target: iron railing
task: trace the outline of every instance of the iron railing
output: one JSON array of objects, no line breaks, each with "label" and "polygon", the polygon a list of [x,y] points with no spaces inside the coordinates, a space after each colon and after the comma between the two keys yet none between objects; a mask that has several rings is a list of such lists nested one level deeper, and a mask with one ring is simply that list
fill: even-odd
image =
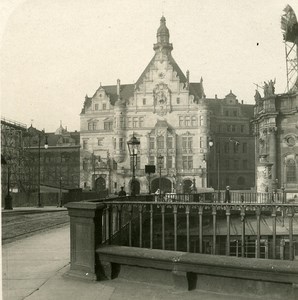
[{"label": "iron railing", "polygon": [[[193,195],[184,195],[174,200],[165,199],[161,201],[154,201],[154,196],[125,197],[102,201],[105,206],[102,215],[102,243],[159,249],[225,255],[232,255],[246,257],[281,259],[294,259],[296,246],[298,239],[298,231],[295,214],[298,209],[298,203],[284,204],[281,200],[272,202],[266,198],[267,203],[236,202],[239,197],[235,197],[233,203],[205,202],[193,202]],[[264,199],[257,195],[255,199]]]}]

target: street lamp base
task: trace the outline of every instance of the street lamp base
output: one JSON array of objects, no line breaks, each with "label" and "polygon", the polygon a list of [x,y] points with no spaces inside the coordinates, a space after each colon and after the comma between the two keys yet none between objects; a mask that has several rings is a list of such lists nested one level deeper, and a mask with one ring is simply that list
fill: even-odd
[{"label": "street lamp base", "polygon": [[4,209],[8,210],[12,210],[13,209],[12,206],[12,197],[9,195],[8,194],[5,198],[5,205]]}]

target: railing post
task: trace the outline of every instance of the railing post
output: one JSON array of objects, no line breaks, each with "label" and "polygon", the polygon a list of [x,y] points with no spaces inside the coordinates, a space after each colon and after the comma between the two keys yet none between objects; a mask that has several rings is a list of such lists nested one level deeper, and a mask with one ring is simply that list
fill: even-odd
[{"label": "railing post", "polygon": [[257,231],[256,248],[256,258],[260,258],[260,219],[261,211],[259,207],[256,208],[257,225]]},{"label": "railing post", "polygon": [[240,212],[242,226],[241,243],[241,255],[244,259],[245,255],[245,208],[243,205],[241,208],[241,214]]},{"label": "railing post", "polygon": [[165,205],[162,204],[161,208],[162,222],[162,249],[165,250]]},{"label": "railing post", "polygon": [[177,207],[175,204],[173,207],[174,223],[174,251],[177,251]]},{"label": "railing post", "polygon": [[186,216],[186,224],[187,240],[187,252],[190,252],[190,225],[189,220],[190,208],[188,204],[186,207],[186,212],[185,210]]},{"label": "railing post", "polygon": [[141,204],[139,207],[139,247],[142,248],[143,242],[142,234],[143,228],[143,220],[142,215],[143,211],[143,207]]},{"label": "railing post", "polygon": [[154,205],[150,204],[150,248],[153,249],[153,206]]},{"label": "railing post", "polygon": [[230,213],[231,215],[230,210],[230,206],[227,206],[226,208],[226,212],[227,228],[227,235],[226,244],[227,242],[226,249],[226,255],[229,256],[230,254]]},{"label": "railing post", "polygon": [[293,215],[294,217],[293,208],[289,206],[287,215],[289,220],[289,260],[294,260],[294,254],[293,233]]},{"label": "railing post", "polygon": [[203,213],[203,206],[199,206],[199,252],[202,253],[203,253],[203,219],[202,221],[203,215],[202,217]]},{"label": "railing post", "polygon": [[66,275],[93,280],[97,280],[99,276],[99,263],[95,253],[96,249],[102,242],[102,216],[105,205],[101,203],[89,202],[73,202],[66,205],[70,219],[70,269]]},{"label": "railing post", "polygon": [[272,259],[276,259],[276,209],[277,211],[276,207],[277,206],[273,207],[273,210],[271,215],[272,217],[272,232],[273,236],[272,245]]},{"label": "railing post", "polygon": [[216,206],[212,206],[212,210],[213,222],[213,243],[212,254],[215,255],[216,253],[216,220],[217,208]]}]

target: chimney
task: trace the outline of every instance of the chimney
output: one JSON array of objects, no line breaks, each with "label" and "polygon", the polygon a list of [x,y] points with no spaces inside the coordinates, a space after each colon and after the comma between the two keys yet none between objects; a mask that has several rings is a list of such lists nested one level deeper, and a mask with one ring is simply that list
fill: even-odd
[{"label": "chimney", "polygon": [[217,99],[217,94],[215,94],[215,99]]},{"label": "chimney", "polygon": [[243,100],[241,100],[241,104],[243,104]]},{"label": "chimney", "polygon": [[120,97],[120,79],[117,79],[117,95],[119,99]]}]

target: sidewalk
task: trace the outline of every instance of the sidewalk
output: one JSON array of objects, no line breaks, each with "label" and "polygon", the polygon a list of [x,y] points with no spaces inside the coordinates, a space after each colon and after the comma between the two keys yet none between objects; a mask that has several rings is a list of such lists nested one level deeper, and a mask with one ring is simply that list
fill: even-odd
[{"label": "sidewalk", "polygon": [[[159,299],[168,300],[189,299],[216,300],[214,299],[225,300],[251,299],[253,298],[227,295],[223,295],[196,290],[192,291],[180,291],[174,290],[170,285],[164,285],[156,280],[151,280],[145,282],[135,276],[127,276],[133,269],[126,270],[126,275],[110,281],[91,282],[67,277],[63,275],[69,270],[70,252],[69,226],[64,227],[45,232],[14,242],[2,246],[2,274],[3,300],[19,300],[23,299],[30,300],[81,300],[85,299],[92,300],[118,300],[122,299],[133,300]],[[150,278],[150,270],[145,277]]]},{"label": "sidewalk", "polygon": [[48,206],[44,206],[42,207],[15,207],[11,210],[7,210],[3,208],[2,209],[2,214],[16,213],[23,212],[28,212],[32,211],[33,212],[37,211],[42,212],[59,211],[61,211],[68,210],[64,207]]}]

